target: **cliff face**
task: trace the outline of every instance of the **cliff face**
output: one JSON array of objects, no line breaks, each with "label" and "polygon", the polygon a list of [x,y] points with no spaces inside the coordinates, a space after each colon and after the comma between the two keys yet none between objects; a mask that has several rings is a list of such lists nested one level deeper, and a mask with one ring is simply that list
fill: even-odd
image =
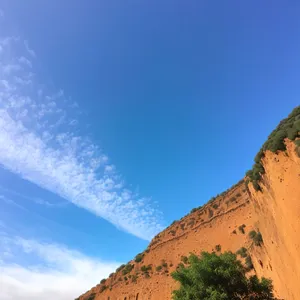
[{"label": "cliff face", "polygon": [[[203,251],[216,251],[216,245],[221,245],[221,251],[231,250],[235,252],[241,247],[249,244],[247,233],[254,228],[254,224],[256,220],[253,215],[253,207],[249,200],[249,195],[243,180],[223,195],[173,224],[159,234],[152,240],[144,254],[142,261],[138,263],[133,260],[129,263],[134,265],[133,269],[126,275],[122,274],[124,269],[115,273],[103,283],[95,287],[90,291],[80,297],[81,300],[87,300],[93,294],[95,294],[94,300],[167,300],[171,299],[172,291],[177,287],[170,275],[176,268],[178,264],[184,262],[184,256],[188,256],[190,252],[199,254]],[[150,265],[152,270],[144,272],[144,268]],[[244,234],[238,227],[244,224]],[[106,289],[101,292],[105,285]]]},{"label": "cliff face", "polygon": [[[224,251],[229,250],[235,252],[242,247],[246,247],[251,256],[255,271],[259,277],[264,276],[273,280],[275,295],[281,299],[291,300],[299,299],[300,289],[300,159],[295,150],[295,144],[290,141],[286,141],[287,151],[275,153],[267,151],[262,161],[265,171],[260,184],[262,191],[256,191],[251,183],[247,188],[243,180],[222,195],[176,222],[160,233],[153,239],[144,253],[140,262],[130,261],[131,268],[124,268],[111,275],[108,279],[78,298],[82,300],[170,300],[172,296],[172,291],[178,287],[170,275],[190,252],[198,254],[202,251]],[[254,245],[247,235],[253,229],[262,232],[263,243],[260,247]]]},{"label": "cliff face", "polygon": [[262,187],[262,192],[255,191],[250,183],[249,188],[254,209],[257,220],[256,226],[260,229],[264,240],[264,245],[260,248],[255,248],[253,252],[253,260],[257,274],[260,276],[268,277],[272,279],[276,291],[279,297],[290,300],[295,299],[299,299],[300,291],[300,185],[300,159],[296,153],[294,142],[286,141],[287,148],[286,152],[280,152],[276,154],[269,151],[266,152],[262,162],[266,172],[263,176],[260,184]]}]

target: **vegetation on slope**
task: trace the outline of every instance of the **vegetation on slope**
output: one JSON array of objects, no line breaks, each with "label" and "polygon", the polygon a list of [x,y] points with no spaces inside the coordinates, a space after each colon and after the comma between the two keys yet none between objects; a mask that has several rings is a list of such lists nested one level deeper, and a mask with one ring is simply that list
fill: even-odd
[{"label": "vegetation on slope", "polygon": [[265,151],[269,150],[275,153],[280,150],[285,152],[286,148],[284,141],[287,138],[293,141],[297,144],[296,138],[299,137],[300,127],[300,106],[297,106],[291,113],[287,118],[282,120],[276,128],[269,136],[267,140],[257,154],[254,160],[255,162],[252,169],[247,172],[246,174],[252,183],[256,191],[261,190],[259,183],[261,177],[265,172],[264,168],[261,162],[261,160],[264,156]]},{"label": "vegetation on slope", "polygon": [[180,300],[207,299],[214,300],[238,300],[242,299],[253,300],[269,300],[274,299],[272,281],[264,278],[260,280],[256,276],[246,277],[246,269],[231,251],[218,255],[214,253],[202,252],[201,257],[192,254],[189,258],[189,267],[182,266],[176,271],[172,273],[172,277],[182,285],[178,290],[173,291],[173,300]]}]

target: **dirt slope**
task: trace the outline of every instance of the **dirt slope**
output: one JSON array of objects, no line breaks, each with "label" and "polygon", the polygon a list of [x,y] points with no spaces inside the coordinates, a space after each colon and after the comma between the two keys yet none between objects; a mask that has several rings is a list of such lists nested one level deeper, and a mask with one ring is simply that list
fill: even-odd
[{"label": "dirt slope", "polygon": [[[255,271],[259,277],[263,276],[273,279],[275,294],[280,298],[288,300],[299,299],[300,289],[300,159],[295,150],[295,143],[287,141],[287,151],[275,153],[267,151],[262,161],[266,172],[263,176],[261,181],[262,191],[256,191],[251,183],[246,187],[245,182],[241,181],[226,192],[204,206],[173,224],[156,236],[143,254],[142,262],[131,261],[132,269],[126,275],[125,267],[113,274],[105,281],[93,288],[78,299],[82,300],[170,300],[172,291],[176,288],[176,283],[172,280],[170,273],[175,270],[179,263],[183,263],[184,259],[190,252],[198,254],[202,251],[216,251],[216,245],[221,245],[221,251],[231,250],[235,252],[242,247],[246,247],[252,259]],[[255,247],[247,235],[252,229],[259,230],[262,234],[264,241],[262,247]],[[244,224],[244,232],[238,227]],[[151,270],[147,269],[151,265]]]},{"label": "dirt slope", "polygon": [[[182,256],[187,256],[191,252],[199,254],[202,251],[211,251],[215,250],[216,245],[221,245],[221,251],[231,250],[235,251],[242,247],[249,244],[247,233],[252,229],[256,220],[253,216],[253,206],[250,204],[249,197],[244,181],[241,182],[228,191],[224,196],[220,196],[200,209],[188,215],[169,227],[163,231],[152,240],[144,254],[142,262],[136,263],[133,259],[130,263],[135,265],[130,273],[126,275],[127,281],[124,280],[125,275],[122,275],[122,270],[116,273],[105,281],[106,282],[95,287],[86,294],[79,298],[83,300],[87,300],[92,293],[96,294],[95,300],[144,300],[148,299],[159,300],[166,300],[171,299],[171,294],[176,285],[170,275],[182,261]],[[141,267],[151,265],[152,270],[148,272],[142,272]],[[244,234],[237,228],[245,223]],[[162,266],[162,270],[156,271],[157,266]],[[102,292],[100,292],[104,285],[108,288]],[[137,274],[136,283],[133,276]]]}]

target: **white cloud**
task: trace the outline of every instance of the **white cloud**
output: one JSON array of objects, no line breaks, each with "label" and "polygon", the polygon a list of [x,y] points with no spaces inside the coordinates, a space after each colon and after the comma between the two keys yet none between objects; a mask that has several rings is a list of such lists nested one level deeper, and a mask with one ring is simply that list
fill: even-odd
[{"label": "white cloud", "polygon": [[[87,290],[99,283],[101,279],[106,277],[117,268],[121,264],[110,262],[105,262],[98,259],[89,257],[76,250],[70,249],[62,245],[50,243],[44,243],[34,240],[29,240],[18,237],[8,237],[2,234],[0,244],[1,296],[1,300],[12,300],[16,299],[23,300],[50,300],[54,299],[61,300],[69,300],[79,296]],[[15,257],[21,257],[29,258],[26,265],[9,262]],[[36,263],[28,263],[36,260]]]},{"label": "white cloud", "polygon": [[5,196],[0,194],[0,201],[6,202],[8,204],[12,204],[16,206],[21,206],[15,201],[11,200],[12,196],[14,198],[19,198],[27,200],[35,203],[39,205],[42,205],[48,207],[54,207],[52,208],[59,207],[64,207],[70,203],[66,201],[62,202],[50,202],[46,200],[39,198],[31,197],[27,196],[22,193],[19,193],[13,190],[8,189],[0,185],[0,192],[4,193],[6,195]]},{"label": "white cloud", "polygon": [[53,203],[43,199],[39,198],[33,198],[32,200],[37,204],[49,207],[62,207],[66,206],[67,202],[65,202]]},{"label": "white cloud", "polygon": [[32,65],[31,61],[26,58],[27,57],[21,56],[19,59],[19,61],[20,63],[25,65],[31,68],[32,66]]},{"label": "white cloud", "polygon": [[16,64],[9,64],[2,66],[2,68],[3,72],[7,74],[11,74],[12,72],[19,71],[21,68],[21,66]]},{"label": "white cloud", "polygon": [[[46,88],[40,93],[41,89],[37,83],[30,82],[27,91],[25,86],[19,87],[12,78],[28,78],[28,71],[23,63],[23,68],[12,70],[4,75],[1,81],[3,88],[0,92],[0,164],[7,169],[19,175],[23,178],[66,199],[74,204],[91,212],[107,220],[119,228],[143,239],[149,239],[162,229],[160,222],[160,213],[150,205],[148,200],[125,188],[124,183],[114,167],[109,161],[108,157],[89,139],[74,133],[80,131],[73,116],[68,117],[68,113],[63,106],[66,101],[63,90],[47,95]],[[4,48],[8,45],[19,40],[6,39],[0,41],[0,45]],[[67,105],[69,109],[78,110],[78,105]],[[10,61],[17,62],[20,58],[11,57]],[[0,64],[5,65],[5,61],[1,61]]]},{"label": "white cloud", "polygon": [[35,51],[30,48],[29,45],[28,41],[26,40],[24,41],[24,45],[26,49],[26,50],[32,57],[36,57],[36,55]]}]

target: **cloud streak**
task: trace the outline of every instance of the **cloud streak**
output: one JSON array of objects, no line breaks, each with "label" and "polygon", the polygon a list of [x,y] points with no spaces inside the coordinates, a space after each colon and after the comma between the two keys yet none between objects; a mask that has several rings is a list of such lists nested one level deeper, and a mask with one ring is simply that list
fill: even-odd
[{"label": "cloud streak", "polygon": [[[20,299],[21,300],[50,300],[54,299],[61,300],[66,300],[73,299],[86,291],[92,286],[98,284],[101,279],[106,277],[118,267],[119,263],[108,262],[104,262],[97,259],[88,257],[76,250],[70,249],[63,245],[50,243],[45,243],[35,240],[30,240],[18,237],[9,238],[2,232],[0,243],[1,295],[1,299],[6,300]],[[24,257],[30,262],[33,256],[35,261],[38,257],[38,263],[22,265],[18,263],[10,263],[15,260],[20,256]]]},{"label": "cloud streak", "polygon": [[[149,200],[140,196],[127,188],[115,167],[109,161],[108,157],[84,134],[80,134],[79,122],[74,117],[79,106],[67,101],[63,91],[53,92],[37,82],[36,75],[32,73],[33,63],[24,54],[20,56],[14,55],[13,50],[22,46],[20,39],[8,38],[0,41],[1,50],[0,57],[0,164],[5,168],[19,175],[23,178],[66,199],[79,207],[83,208],[107,220],[119,228],[136,236],[148,240],[162,229],[160,212],[152,207]],[[35,58],[35,52],[24,42],[24,52]]]}]

